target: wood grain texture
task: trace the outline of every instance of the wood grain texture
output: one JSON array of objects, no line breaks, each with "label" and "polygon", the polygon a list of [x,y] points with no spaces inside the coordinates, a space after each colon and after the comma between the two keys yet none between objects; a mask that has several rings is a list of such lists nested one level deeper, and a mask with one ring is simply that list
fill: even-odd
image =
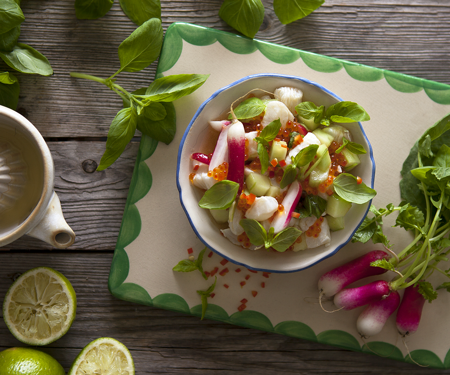
[{"label": "wood grain texture", "polygon": [[[0,250],[0,298],[2,302],[14,274],[41,265],[50,266],[64,273],[72,282],[78,297],[77,319],[65,337],[42,349],[56,357],[67,370],[81,348],[93,339],[104,336],[114,336],[129,347],[135,361],[137,374],[327,374],[450,374],[450,370],[435,370],[293,338],[206,320],[117,300],[108,293],[107,282],[112,256],[119,230],[138,147],[138,139],[131,143],[118,161],[104,172],[87,173],[101,157],[110,123],[122,104],[121,99],[101,84],[69,77],[70,70],[107,77],[118,69],[117,47],[136,27],[123,13],[117,0],[108,14],[100,20],[76,20],[73,0],[26,0],[21,3],[27,21],[23,23],[20,41],[35,47],[50,60],[55,73],[52,77],[17,74],[22,88],[18,110],[34,123],[47,140],[55,162],[56,175],[55,188],[61,200],[66,219],[78,235],[75,244],[67,251],[48,251],[49,246],[39,241],[25,237]],[[263,0],[266,13],[263,25],[255,38],[291,47],[450,84],[450,3],[446,0],[326,0],[324,5],[305,19],[288,25],[282,25],[274,14],[272,1]],[[162,16],[164,30],[173,22],[186,22],[233,32],[218,16],[222,0],[162,0]],[[129,91],[148,85],[155,75],[155,63],[141,72],[120,74],[119,81]],[[20,344],[9,332],[1,318],[0,323],[0,350]],[[10,69],[0,61],[0,71]]]}]

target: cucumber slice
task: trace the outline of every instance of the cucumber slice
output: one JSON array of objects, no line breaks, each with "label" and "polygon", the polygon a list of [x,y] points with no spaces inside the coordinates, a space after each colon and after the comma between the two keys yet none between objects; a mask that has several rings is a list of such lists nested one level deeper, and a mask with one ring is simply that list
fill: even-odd
[{"label": "cucumber slice", "polygon": [[328,147],[330,146],[334,139],[334,137],[330,134],[321,129],[315,129],[313,132],[314,135],[318,138],[320,142]]},{"label": "cucumber slice", "polygon": [[336,217],[334,217],[327,215],[326,217],[329,227],[331,231],[336,231],[343,230],[345,226],[345,220],[344,216],[335,218]]},{"label": "cucumber slice", "polygon": [[217,210],[210,210],[210,212],[214,219],[217,223],[224,223],[228,222],[229,214],[229,213],[228,209],[221,209]]},{"label": "cucumber slice", "polygon": [[266,196],[270,196],[275,198],[281,194],[281,189],[277,186],[270,186],[270,187],[266,193],[265,194]]},{"label": "cucumber slice", "polygon": [[298,116],[299,122],[307,128],[307,130],[312,131],[316,129],[319,125],[319,123],[315,123],[314,120],[314,118],[310,119],[306,119],[300,116]]},{"label": "cucumber slice", "polygon": [[250,173],[245,180],[248,191],[256,196],[262,196],[266,194],[266,193],[269,189],[271,185],[270,183],[270,179],[266,176],[253,172],[255,173]]},{"label": "cucumber slice", "polygon": [[[327,180],[329,174],[329,170],[331,166],[331,159],[328,151],[327,149],[325,153],[322,157],[320,161],[315,168],[311,171],[310,175],[309,184],[312,187],[316,187]],[[324,147],[326,147],[325,144]]]},{"label": "cucumber slice", "polygon": [[360,160],[358,156],[347,149],[345,147],[341,152],[347,162],[347,163],[344,168],[345,171],[349,171],[355,167],[359,164],[360,164]]},{"label": "cucumber slice", "polygon": [[285,160],[287,152],[287,146],[286,142],[282,141],[273,141],[270,152],[269,160],[277,159],[278,162],[282,161],[280,160]]},{"label": "cucumber slice", "polygon": [[326,213],[331,216],[335,218],[343,217],[350,209],[352,205],[352,203],[344,200],[336,194],[333,194],[328,198],[327,203]]}]

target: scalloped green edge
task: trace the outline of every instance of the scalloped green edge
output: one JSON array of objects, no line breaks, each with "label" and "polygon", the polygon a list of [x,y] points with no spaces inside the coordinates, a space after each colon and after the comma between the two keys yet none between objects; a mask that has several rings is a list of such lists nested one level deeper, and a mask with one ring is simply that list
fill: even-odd
[{"label": "scalloped green edge", "polygon": [[[159,61],[156,77],[162,77],[163,73],[173,67],[181,55],[184,40],[192,45],[203,46],[218,42],[234,54],[249,54],[258,50],[268,59],[279,64],[289,64],[301,58],[306,65],[319,72],[332,73],[344,68],[348,75],[359,81],[372,82],[384,79],[395,90],[406,93],[411,93],[424,90],[430,99],[439,104],[450,104],[450,86],[444,84],[376,68],[261,41],[254,40],[225,32],[185,23],[173,23],[167,30],[161,55]],[[152,184],[152,174],[145,162],[156,150],[158,142],[146,136],[142,136],[116,247],[112,262],[108,284],[109,291],[118,298],[137,303],[201,317],[201,304],[195,306],[190,309],[183,297],[169,293],[160,294],[152,299],[146,290],[137,284],[124,282],[129,272],[129,260],[125,248],[138,237],[141,227],[140,216],[135,204],[149,192]],[[404,357],[396,346],[383,342],[369,342],[361,347],[357,339],[349,333],[341,330],[327,330],[316,335],[308,325],[297,321],[282,321],[274,327],[269,319],[262,313],[255,311],[247,311],[237,312],[229,316],[223,308],[210,303],[206,311],[205,318],[224,322],[249,328],[253,328],[317,342],[343,348],[377,355],[436,368],[450,368],[450,349],[443,363],[436,354],[428,350],[416,350]]]}]

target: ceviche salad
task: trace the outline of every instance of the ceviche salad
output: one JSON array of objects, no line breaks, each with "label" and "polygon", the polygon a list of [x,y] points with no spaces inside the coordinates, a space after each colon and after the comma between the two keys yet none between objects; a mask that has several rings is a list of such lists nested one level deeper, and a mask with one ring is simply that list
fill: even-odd
[{"label": "ceviche salad", "polygon": [[[279,252],[304,250],[330,244],[332,232],[344,229],[345,216],[353,204],[365,204],[377,194],[374,190],[364,184],[361,178],[350,173],[360,162],[360,155],[367,152],[363,146],[352,141],[352,135],[344,124],[370,120],[369,116],[361,106],[353,102],[341,101],[326,108],[318,103],[303,101],[303,91],[292,87],[279,87],[272,94],[259,89],[252,90],[235,109],[231,103],[228,119],[210,121],[210,125],[218,134],[213,153],[209,154],[199,151],[191,155],[192,169],[189,178],[192,184],[204,192],[198,206],[210,210],[211,215],[221,228],[221,233],[234,244],[252,250],[263,248]],[[255,96],[254,91],[264,91],[261,97]]]}]

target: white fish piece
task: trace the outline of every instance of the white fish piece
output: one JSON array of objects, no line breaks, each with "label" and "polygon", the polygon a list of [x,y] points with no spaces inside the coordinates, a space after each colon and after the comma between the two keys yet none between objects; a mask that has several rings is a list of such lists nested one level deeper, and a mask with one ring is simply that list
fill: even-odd
[{"label": "white fish piece", "polygon": [[279,101],[274,100],[267,103],[267,104],[264,116],[260,124],[264,127],[273,121],[279,119],[283,128],[285,128],[287,121],[294,121],[294,116],[285,104]]},{"label": "white fish piece", "polygon": [[297,226],[304,232],[305,232],[316,222],[317,218],[315,216],[312,216],[304,218],[298,220],[298,222]]},{"label": "white fish piece", "polygon": [[229,120],[219,120],[215,121],[209,121],[211,128],[219,132],[222,130],[223,126],[227,126],[231,124],[231,121]]},{"label": "white fish piece", "polygon": [[296,113],[295,108],[302,101],[303,97],[303,92],[297,88],[289,87],[279,87],[274,92],[274,97],[278,100],[285,104],[292,113]]},{"label": "white fish piece", "polygon": [[296,156],[301,150],[313,144],[320,145],[321,143],[317,136],[312,133],[313,132],[308,132],[303,139],[303,141],[294,148],[289,151],[288,155],[285,160],[287,165],[292,163],[292,159],[291,158]]},{"label": "white fish piece", "polygon": [[268,196],[264,196],[260,197],[257,197],[245,214],[245,218],[252,219],[259,221],[263,221],[268,219],[277,211],[278,207],[278,202],[275,198]]},{"label": "white fish piece", "polygon": [[331,238],[330,229],[326,218],[325,217],[321,225],[321,231],[318,237],[317,238],[311,237],[306,236],[306,242],[307,248],[315,248],[323,245],[325,246],[329,246],[331,241]]},{"label": "white fish piece", "polygon": [[258,144],[255,140],[255,139],[258,135],[258,131],[254,131],[246,133],[245,132],[245,136],[248,141],[248,160],[252,160],[255,159],[258,155],[257,150]]},{"label": "white fish piece", "polygon": [[204,190],[208,190],[210,188],[216,183],[219,182],[212,177],[209,177],[207,172],[202,172],[200,173],[196,173],[194,177],[193,178],[193,185],[197,187]]},{"label": "white fish piece", "polygon": [[237,209],[237,205],[235,200],[229,210],[229,217],[228,221],[229,225],[229,228],[234,235],[238,236],[243,233],[244,233],[244,229],[239,223],[244,217],[244,216],[243,212],[239,209]]},{"label": "white fish piece", "polygon": [[[242,243],[238,241],[238,236],[233,233],[230,229],[231,228],[221,229],[222,234],[231,242],[235,245],[242,247]],[[254,245],[252,243],[248,249],[251,250],[255,250],[259,249]]]}]

